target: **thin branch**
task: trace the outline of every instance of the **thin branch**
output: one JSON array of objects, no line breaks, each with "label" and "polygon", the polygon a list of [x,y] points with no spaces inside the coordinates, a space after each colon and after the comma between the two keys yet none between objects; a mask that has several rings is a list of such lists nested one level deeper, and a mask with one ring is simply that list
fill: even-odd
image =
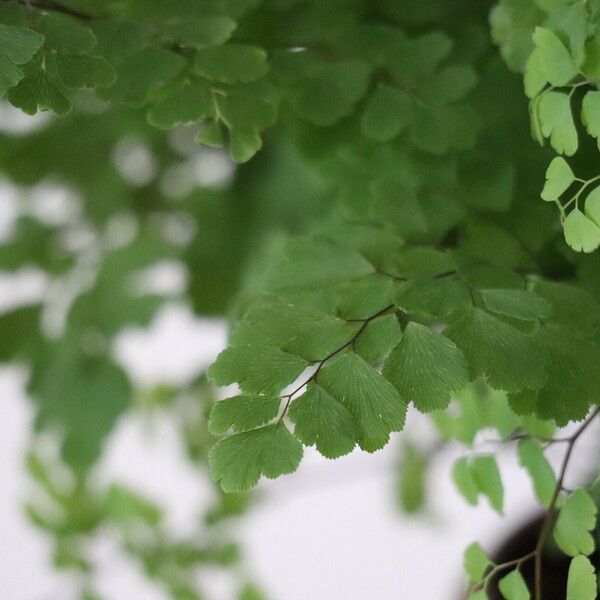
[{"label": "thin branch", "polygon": [[395,280],[393,281],[405,282],[409,281],[409,279],[405,277],[392,274],[381,269],[376,269],[376,274],[389,278]]},{"label": "thin branch", "polygon": [[[67,6],[65,6],[54,0],[18,0],[18,3],[28,7],[29,8],[35,8],[41,10],[46,10],[54,12],[58,12],[72,17],[87,21],[91,20],[95,17],[89,14]],[[10,2],[13,0],[0,0],[4,2]]]},{"label": "thin branch", "polygon": [[580,426],[567,440],[568,446],[563,459],[554,491],[545,517],[542,526],[539,538],[534,551],[535,557],[535,600],[542,600],[542,554],[548,537],[552,528],[556,511],[556,505],[562,489],[563,489],[565,477],[576,443],[589,426],[600,413],[600,407],[597,407],[590,415]]},{"label": "thin branch", "polygon": [[[469,292],[473,306],[477,306],[477,301],[476,294],[479,290],[470,283],[456,270],[450,270],[435,275],[430,278],[433,280],[437,280],[449,277],[455,277],[466,287]],[[394,281],[405,282],[410,280],[405,277],[395,275],[377,268],[376,273],[383,276],[393,279]]]},{"label": "thin branch", "polygon": [[483,590],[487,593],[495,575],[499,574],[501,572],[514,567],[519,571],[524,563],[535,558],[535,552],[533,551],[519,558],[497,565],[487,574],[485,582],[483,586]]},{"label": "thin branch", "polygon": [[547,446],[563,443],[569,443],[571,439],[570,437],[553,438],[534,435],[527,433],[516,433],[506,438],[485,439],[480,441],[483,444],[495,444],[500,446],[524,440],[534,440]]},{"label": "thin branch", "polygon": [[[405,282],[409,281],[410,279],[406,277],[393,274],[378,268],[375,273],[392,279],[396,281]],[[452,276],[459,276],[458,270],[449,270],[432,276],[432,279],[441,279],[446,278]]]},{"label": "thin branch", "polygon": [[[541,529],[536,545],[533,551],[521,557],[493,567],[485,577],[483,583],[476,584],[476,589],[482,589],[487,592],[495,575],[512,567],[521,568],[522,564],[530,560],[534,560],[535,566],[535,591],[534,600],[542,600],[542,556],[545,545],[552,528],[557,509],[556,505],[561,492],[569,491],[564,484],[566,474],[576,443],[587,429],[600,413],[600,407],[597,407],[578,428],[573,434],[565,438],[556,438],[544,440],[548,443],[567,443],[568,446],[562,461],[556,485],[548,508]],[[523,439],[539,439],[527,434],[510,436],[507,441],[515,441]]]},{"label": "thin branch", "polygon": [[394,308],[395,304],[390,304],[372,315],[364,319],[354,320],[348,320],[348,322],[362,322],[360,327],[350,340],[323,358],[312,362],[317,364],[316,371],[300,385],[290,393],[282,396],[282,398],[286,398],[287,400],[282,412],[278,419],[278,423],[283,419],[294,396],[312,381],[316,381],[317,376],[322,367],[332,358],[347,348],[354,345],[356,341],[366,328],[370,322]]}]

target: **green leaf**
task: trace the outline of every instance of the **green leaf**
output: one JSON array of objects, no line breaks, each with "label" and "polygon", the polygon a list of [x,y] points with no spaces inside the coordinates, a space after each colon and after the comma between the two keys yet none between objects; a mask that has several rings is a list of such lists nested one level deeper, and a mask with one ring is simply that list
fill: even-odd
[{"label": "green leaf", "polygon": [[253,584],[245,584],[240,591],[239,595],[238,600],[267,600],[267,599],[263,592]]},{"label": "green leaf", "polygon": [[504,501],[504,490],[496,460],[494,456],[475,456],[470,464],[473,478],[480,492],[488,498],[492,506],[498,513],[502,513]]},{"label": "green leaf", "polygon": [[551,439],[555,433],[557,428],[553,420],[542,420],[530,415],[525,415],[520,417],[519,418],[521,428],[532,436],[542,439]]},{"label": "green leaf", "polygon": [[213,406],[208,423],[208,428],[211,434],[223,434],[229,432],[239,433],[261,427],[277,417],[281,400],[279,396],[241,395],[219,401]]},{"label": "green leaf", "polygon": [[83,25],[75,18],[50,11],[42,14],[39,24],[40,31],[45,37],[45,46],[58,52],[73,54],[81,54],[86,53],[93,49],[97,42],[96,37],[90,28]]},{"label": "green leaf", "polygon": [[[398,232],[391,228],[386,228],[375,222],[366,222],[362,220],[367,214],[369,208],[365,202],[369,196],[368,181],[354,188],[344,185],[344,189],[339,197],[340,206],[346,206],[350,212],[358,211],[362,214],[361,220],[351,221],[342,220],[331,228],[327,227],[324,237],[334,243],[349,247],[359,252],[369,261],[373,264],[380,264],[400,249],[404,243]],[[365,285],[378,279],[383,279],[379,274],[364,280]],[[390,281],[394,286],[396,282]]]},{"label": "green leaf", "polygon": [[164,40],[172,43],[176,43],[181,46],[186,46],[200,48],[207,46],[220,45],[226,43],[237,26],[236,22],[227,16],[206,16],[200,19],[194,18],[168,23],[162,34]]},{"label": "green leaf", "polygon": [[194,82],[187,82],[179,86],[174,91],[157,102],[149,109],[147,117],[150,124],[160,129],[170,129],[178,125],[191,123],[213,115],[212,95],[208,87]]},{"label": "green leaf", "polygon": [[452,471],[452,478],[457,489],[470,505],[477,505],[479,491],[470,468],[469,462],[467,458],[462,458],[455,461]]},{"label": "green leaf", "polygon": [[263,344],[274,346],[312,362],[320,360],[350,341],[358,330],[360,324],[347,322],[330,315],[309,308],[287,304],[270,304],[249,311],[232,333],[230,341],[232,345],[252,344],[258,341]]},{"label": "green leaf", "polygon": [[530,119],[530,129],[532,138],[542,147],[544,143],[544,136],[542,132],[542,127],[540,117],[540,106],[541,96],[538,96],[530,101],[528,107]]},{"label": "green leaf", "polygon": [[318,383],[332,396],[347,408],[360,430],[359,445],[364,450],[372,452],[381,448],[387,443],[391,432],[402,430],[405,422],[406,404],[400,397],[394,387],[355,353],[347,353],[333,361],[321,370],[318,376]]},{"label": "green leaf", "polygon": [[209,79],[226,83],[249,82],[263,77],[268,71],[267,56],[265,51],[257,47],[243,44],[226,44],[226,45],[204,48],[197,51],[194,68],[197,73]]},{"label": "green leaf", "polygon": [[556,476],[554,471],[545,457],[543,451],[538,443],[531,439],[526,439],[519,443],[518,450],[519,462],[527,471],[532,480],[536,495],[542,505],[548,508],[550,505],[555,491],[556,483]]},{"label": "green leaf", "polygon": [[490,14],[491,33],[493,41],[500,46],[500,53],[512,71],[521,72],[532,50],[532,25],[538,22],[538,10],[534,3],[529,4],[501,2],[494,5]]},{"label": "green leaf", "polygon": [[493,565],[493,564],[479,543],[474,542],[467,547],[464,553],[463,562],[464,569],[471,583],[476,583],[482,580],[487,572]]},{"label": "green leaf", "polygon": [[346,319],[359,319],[368,318],[380,311],[382,307],[394,304],[394,300],[396,289],[396,283],[389,278],[384,278],[375,274],[347,283],[342,283],[334,290],[334,311]]},{"label": "green leaf", "polygon": [[546,172],[546,181],[541,196],[544,201],[555,201],[568,189],[575,180],[575,176],[572,170],[566,161],[561,157],[556,157],[551,162]]},{"label": "green leaf", "polygon": [[489,159],[468,162],[466,166],[462,178],[464,188],[463,193],[463,200],[470,206],[479,210],[486,210],[498,212],[508,211],[514,196],[516,177],[516,173],[514,165],[510,163],[499,163],[495,161],[491,164]]},{"label": "green leaf", "polygon": [[33,115],[40,110],[51,110],[60,116],[66,115],[71,110],[71,104],[58,88],[48,77],[44,71],[41,71],[36,74],[26,77],[20,81],[18,85],[10,89],[7,96],[12,105],[22,110],[27,114]]},{"label": "green leaf", "polygon": [[214,108],[214,118],[229,129],[229,145],[230,155],[235,162],[243,163],[249,160],[263,146],[260,132],[275,122],[276,112],[268,88],[262,87],[258,84],[247,84],[227,87],[227,91],[211,89],[212,101]]},{"label": "green leaf", "polygon": [[2,342],[0,346],[0,362],[6,362],[22,360],[26,360],[29,355],[34,354],[43,337],[40,328],[40,306],[22,306],[8,312],[0,313],[0,338]]},{"label": "green leaf", "polygon": [[402,336],[400,325],[396,316],[391,314],[376,319],[370,322],[354,342],[354,351],[366,361],[371,364],[376,363],[386,358],[395,346],[399,343]]},{"label": "green leaf", "polygon": [[578,73],[574,60],[569,51],[555,34],[551,30],[539,27],[534,30],[533,39],[534,43],[539,55],[541,66],[547,81],[554,86],[559,87],[567,85]]},{"label": "green leaf", "polygon": [[597,580],[594,567],[588,558],[584,556],[576,556],[571,562],[568,573],[567,590],[566,600],[596,600],[597,596]]},{"label": "green leaf", "polygon": [[462,389],[468,383],[468,373],[465,359],[461,351],[447,338],[422,325],[412,322],[406,327],[401,340],[385,362],[383,374],[395,387],[406,402],[413,402],[416,408],[423,412],[444,408],[449,404],[451,393]]},{"label": "green leaf", "polygon": [[583,419],[586,415],[590,405],[597,402],[597,390],[600,385],[600,372],[597,368],[597,359],[600,347],[591,341],[574,334],[571,326],[556,326],[546,325],[538,330],[535,335],[536,341],[546,356],[548,380],[542,388],[529,394],[511,396],[509,399],[512,409],[521,414],[530,414],[534,412],[540,417],[546,419],[554,419],[558,425],[562,426],[573,420]]},{"label": "green leaf", "polygon": [[209,454],[209,462],[212,476],[226,492],[238,492],[248,490],[256,485],[261,476],[272,478],[291,473],[297,469],[303,454],[302,445],[292,436],[283,423],[278,424],[226,437],[215,444]]},{"label": "green leaf", "polygon": [[470,104],[456,103],[443,106],[417,105],[415,122],[411,130],[411,140],[418,148],[427,152],[438,155],[445,153],[452,148],[463,149],[471,149],[476,142],[481,126],[480,120]]},{"label": "green leaf", "polygon": [[224,143],[223,129],[220,123],[216,121],[207,121],[202,124],[201,130],[196,138],[196,142],[202,144],[212,147],[221,148]]},{"label": "green leaf", "polygon": [[375,221],[394,224],[402,235],[409,235],[421,234],[427,230],[427,222],[416,192],[392,177],[375,179],[371,184],[370,189],[372,197],[370,207],[370,214]]},{"label": "green leaf", "polygon": [[5,56],[0,56],[0,97],[4,96],[8,90],[18,84],[24,76],[23,71],[13,62]]},{"label": "green leaf", "polygon": [[523,389],[539,389],[546,380],[544,369],[544,356],[531,338],[514,327],[487,313],[480,308],[472,307],[451,319],[445,333],[463,352],[467,360],[472,380],[484,375],[492,387],[509,391],[519,391]]},{"label": "green leaf", "polygon": [[476,386],[472,385],[467,387],[456,395],[456,408],[459,414],[455,414],[453,407],[444,412],[437,411],[431,415],[442,436],[448,439],[456,439],[467,445],[472,445],[478,432],[489,425],[487,406],[481,393]]},{"label": "green leaf", "polygon": [[432,101],[437,104],[447,104],[461,100],[474,88],[478,81],[476,73],[472,67],[463,65],[450,65],[440,69],[433,78],[424,82],[421,87],[422,93]]},{"label": "green leaf", "polygon": [[44,36],[36,32],[26,28],[9,25],[0,24],[0,56],[8,60],[16,65],[21,65],[30,61],[44,43]]},{"label": "green leaf", "polygon": [[162,517],[161,510],[153,504],[144,500],[128,490],[113,484],[108,491],[106,498],[106,508],[110,520],[118,523],[122,523],[139,519],[151,526],[155,526],[159,524]]},{"label": "green leaf", "polygon": [[471,302],[468,289],[462,282],[448,278],[443,279],[423,280],[410,281],[400,289],[397,300],[399,306],[411,314],[445,317],[458,310],[468,308]]},{"label": "green leaf", "polygon": [[302,290],[319,289],[362,277],[374,273],[374,269],[357,251],[327,242],[310,241],[309,243],[302,239],[294,239],[287,242],[279,258],[267,273],[267,288],[274,290]]},{"label": "green leaf", "polygon": [[578,136],[571,109],[570,96],[564,93],[551,91],[546,93],[540,98],[538,111],[542,133],[546,138],[550,138],[550,142],[553,148],[560,154],[571,156],[577,151],[578,145]]},{"label": "green leaf", "polygon": [[552,313],[552,307],[549,302],[532,292],[524,290],[514,289],[486,289],[481,291],[481,295],[484,305],[490,311],[502,315],[525,321],[535,321],[548,319]]},{"label": "green leaf", "polygon": [[231,347],[220,353],[216,361],[208,370],[207,375],[218,385],[222,386],[237,383],[241,389],[249,393],[260,394],[277,394],[286,386],[292,383],[304,370],[308,365],[307,361],[273,347],[255,344],[250,345]]},{"label": "green leaf", "polygon": [[381,85],[371,95],[361,119],[361,128],[365,135],[380,142],[388,142],[397,136],[410,125],[412,118],[413,101],[407,93],[391,86]]},{"label": "green leaf", "polygon": [[600,228],[600,188],[597,187],[587,196],[585,204],[585,212],[586,216],[590,219]]},{"label": "green leaf", "polygon": [[548,281],[538,281],[535,285],[535,292],[550,302],[553,307],[553,321],[572,327],[572,333],[578,331],[584,334],[591,323],[594,327],[600,324],[600,305],[598,301],[598,297],[588,293],[580,287],[563,283]]},{"label": "green leaf", "polygon": [[[462,242],[462,254],[457,256],[460,262],[463,273],[469,283],[477,287],[490,287],[494,288],[503,287],[522,287],[522,278],[513,273],[508,273],[507,269],[531,268],[531,260],[524,251],[522,243],[509,230],[486,219],[478,219],[473,216],[467,222],[464,230]],[[474,260],[477,256],[479,261]]]},{"label": "green leaf", "polygon": [[400,275],[409,279],[430,279],[440,275],[452,275],[452,271],[456,270],[456,262],[449,253],[422,246],[415,246],[398,253],[394,263],[394,270]]},{"label": "green leaf", "polygon": [[97,44],[94,49],[94,53],[108,60],[112,65],[116,65],[143,48],[148,45],[152,38],[152,31],[144,22],[100,19],[89,22],[97,38]]},{"label": "green leaf", "polygon": [[330,126],[342,118],[351,114],[354,108],[354,104],[362,98],[368,89],[369,77],[369,69],[365,63],[357,61],[333,63],[324,68],[321,73],[307,80],[293,100],[294,109],[301,117],[319,126]]},{"label": "green leaf", "polygon": [[590,532],[594,530],[596,523],[597,508],[593,500],[585,490],[578,489],[571,493],[561,508],[554,529],[554,539],[561,550],[566,554],[574,557],[580,554],[589,555],[593,553],[595,549],[594,539]]},{"label": "green leaf", "polygon": [[563,228],[565,240],[570,247],[579,252],[590,253],[597,249],[600,245],[600,227],[576,207],[569,214],[563,222]]},{"label": "green leaf", "polygon": [[528,98],[535,98],[543,89],[546,85],[547,79],[544,69],[542,60],[541,53],[538,49],[534,49],[527,60],[525,67],[524,78],[524,86],[525,92]]},{"label": "green leaf", "polygon": [[232,159],[236,162],[241,164],[250,160],[262,146],[262,140],[257,130],[251,129],[236,128],[230,131],[230,151]]},{"label": "green leaf", "polygon": [[445,33],[441,31],[431,31],[405,41],[400,51],[389,57],[388,64],[389,68],[401,78],[416,79],[425,79],[432,76],[441,64],[450,54],[453,48],[453,40]]},{"label": "green leaf", "polygon": [[503,596],[507,600],[530,600],[531,595],[524,579],[520,572],[518,570],[514,570],[499,580],[499,589]]},{"label": "green leaf", "polygon": [[581,116],[582,122],[586,128],[587,132],[593,137],[597,139],[600,149],[600,91],[588,91],[584,97],[582,103],[582,111]]},{"label": "green leaf", "polygon": [[136,106],[141,106],[146,102],[150,94],[175,77],[183,68],[185,63],[183,57],[171,51],[158,47],[148,46],[128,56],[116,66],[117,80],[113,86],[101,92],[100,96],[105,99],[117,101]]},{"label": "green leaf", "polygon": [[570,53],[576,65],[580,66],[584,59],[584,46],[589,34],[588,18],[587,7],[582,4],[574,4],[560,0],[557,2],[554,0],[554,5],[551,10],[546,25],[552,29],[570,51]]},{"label": "green leaf", "polygon": [[600,73],[600,40],[598,40],[597,35],[586,40],[584,47],[585,55],[583,62],[581,65],[581,70],[582,74],[595,84],[597,84]]},{"label": "green leaf", "polygon": [[400,507],[406,514],[414,514],[423,510],[426,502],[426,481],[428,462],[428,453],[409,443],[405,443],[402,449],[399,478],[398,497]]},{"label": "green leaf", "polygon": [[36,347],[36,354],[28,389],[37,409],[35,429],[50,428],[60,432],[62,458],[79,473],[85,472],[100,456],[105,439],[121,415],[130,405],[132,391],[126,375],[111,362],[102,357],[94,358],[81,354],[74,340],[63,339],[58,345]]},{"label": "green leaf", "polygon": [[353,419],[352,415],[345,406],[326,391],[320,385],[311,383],[305,393],[299,398],[293,401],[288,412],[290,419],[295,423],[294,434],[305,445],[315,445],[317,450],[324,456],[328,458],[337,458],[351,452],[357,443],[360,432]]},{"label": "green leaf", "polygon": [[68,88],[107,88],[114,84],[116,80],[116,73],[112,66],[103,58],[97,56],[85,55],[72,55],[59,53],[55,55],[56,67],[61,82]]},{"label": "green leaf", "polygon": [[520,422],[519,418],[511,409],[506,392],[498,390],[491,389],[483,391],[483,399],[487,399],[487,406],[483,407],[487,410],[487,417],[490,426],[495,428],[502,439],[506,440],[512,435],[519,426]]}]

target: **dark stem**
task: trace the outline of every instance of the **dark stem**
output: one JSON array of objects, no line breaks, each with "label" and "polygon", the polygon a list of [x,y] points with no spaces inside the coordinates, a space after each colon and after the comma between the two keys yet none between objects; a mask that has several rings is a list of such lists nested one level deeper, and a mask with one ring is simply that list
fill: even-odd
[{"label": "dark stem", "polygon": [[[592,412],[571,436],[564,438],[558,438],[546,441],[569,444],[562,461],[555,488],[541,527],[540,533],[534,550],[519,558],[494,566],[487,575],[484,582],[476,584],[470,591],[478,589],[488,590],[494,575],[508,568],[516,566],[517,570],[526,562],[534,559],[535,579],[535,591],[534,600],[542,600],[542,565],[543,551],[547,540],[552,530],[557,510],[556,505],[561,492],[567,491],[564,482],[567,470],[572,457],[575,446],[581,436],[600,413],[600,407],[596,407]],[[529,439],[533,436],[523,435],[510,437],[509,441],[524,439]]]},{"label": "dark stem", "polygon": [[[17,0],[17,2],[30,8],[36,8],[42,10],[46,10],[60,13],[83,20],[92,20],[93,16],[70,7],[65,6],[54,0]],[[0,0],[4,2],[9,2],[12,0]]]},{"label": "dark stem", "polygon": [[325,363],[348,347],[353,346],[358,338],[364,331],[370,322],[378,317],[395,308],[395,305],[391,304],[380,310],[374,314],[364,319],[348,319],[347,322],[361,322],[360,327],[350,340],[323,358],[312,362],[317,363],[317,367],[313,374],[294,390],[290,393],[281,397],[288,399],[277,422],[281,421],[284,417],[294,396],[312,381],[316,381],[317,375]]},{"label": "dark stem", "polygon": [[600,413],[600,407],[597,407],[590,415],[570,437],[565,440],[568,445],[567,449],[563,458],[556,485],[545,517],[542,526],[536,547],[534,551],[535,565],[535,600],[542,600],[542,558],[543,550],[553,525],[556,513],[556,504],[563,488],[566,474],[576,443],[589,426]]}]

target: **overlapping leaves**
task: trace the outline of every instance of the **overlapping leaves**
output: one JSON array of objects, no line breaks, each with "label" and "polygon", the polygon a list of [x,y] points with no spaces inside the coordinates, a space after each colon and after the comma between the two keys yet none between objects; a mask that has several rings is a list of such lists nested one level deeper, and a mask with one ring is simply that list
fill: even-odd
[{"label": "overlapping leaves", "polygon": [[[598,47],[598,14],[583,3],[525,3],[521,9],[511,3],[502,2],[493,10],[492,27],[506,59],[524,72],[525,93],[530,99],[531,132],[534,138],[542,145],[545,138],[559,155],[574,156],[581,144],[577,112],[581,102],[580,121],[591,137],[597,138],[600,132],[598,114]],[[556,202],[559,207],[566,243],[577,252],[592,252],[600,246],[600,230],[593,211],[584,210],[579,201],[580,194],[587,188],[586,181],[575,178],[570,167],[560,156],[551,162],[546,174],[546,184],[541,194],[544,200]],[[563,204],[559,199],[576,179],[583,185],[579,192]]]},{"label": "overlapping leaves", "polygon": [[[320,221],[317,233],[274,248],[279,260],[263,273],[251,273],[250,290],[239,300],[246,312],[210,374],[218,384],[237,384],[241,391],[217,404],[208,423],[212,433],[225,436],[211,451],[212,471],[225,490],[250,489],[262,476],[274,477],[297,469],[304,444],[333,459],[358,448],[374,452],[404,425],[407,404],[431,413],[442,435],[471,445],[480,430],[492,426],[504,440],[518,428],[541,438],[552,436],[553,418],[560,424],[582,417],[597,399],[598,305],[578,288],[574,273],[587,273],[587,288],[597,289],[594,262],[582,263],[562,251],[557,258],[554,233],[541,208],[531,207],[532,185],[541,183],[543,166],[520,136],[511,83],[492,62],[480,25],[460,12],[446,23],[441,3],[405,11],[389,2],[363,16],[363,3],[270,2],[263,12],[259,2],[130,1],[106,4],[102,18],[80,19],[17,5],[0,32],[0,47],[9,58],[0,64],[0,91],[27,112],[49,108],[62,115],[92,89],[101,99],[143,110],[151,124],[161,129],[200,123],[199,142],[215,146],[227,145],[234,159],[245,162],[263,145],[262,134],[281,114],[283,126],[265,157],[237,174],[231,192],[209,198],[200,194],[184,201],[183,220],[199,220],[198,242],[185,255],[203,305],[220,312],[237,282],[239,266],[261,243],[262,230],[282,226],[299,231],[309,212]],[[525,68],[535,137],[568,156],[584,144],[575,109],[582,99],[582,122],[591,136],[599,138],[597,72],[593,59],[597,40],[588,26],[585,3],[503,1],[493,15],[493,32],[512,68]],[[72,361],[49,360],[36,369],[31,388],[39,407],[39,426],[59,428],[65,439],[64,456],[84,469],[98,457],[103,439],[131,399],[129,384],[106,357],[85,357],[77,337]],[[83,181],[98,165],[69,157],[89,148],[79,142],[78,120],[73,126],[40,138],[51,150],[32,154],[32,143],[6,142],[1,153],[9,175],[28,182],[56,172],[73,180],[86,192],[86,217],[108,216],[123,206],[158,219],[171,211],[154,185],[138,194],[112,184],[110,168]],[[130,298],[124,273],[101,269],[97,284],[77,299],[69,316],[69,326],[92,326],[104,341],[128,323],[146,321],[158,305],[155,298]],[[454,477],[469,501],[484,495],[501,511],[503,495],[497,464],[490,455],[459,462]],[[562,214],[567,242],[576,250],[592,251],[598,244],[598,194],[588,186],[588,193]],[[37,308],[2,317],[3,358],[31,357],[39,346]],[[532,476],[539,501],[548,505],[555,478],[538,445],[530,439],[520,445],[519,459]],[[26,227],[2,255],[11,268],[29,260],[57,272],[68,266],[42,244],[21,254],[19,241],[33,234]],[[561,157],[549,167],[543,199],[558,203],[574,184],[586,185]],[[587,524],[574,523],[567,508],[557,536],[572,553],[588,549]],[[575,558],[568,593],[576,599],[590,597],[592,575],[587,564]],[[103,148],[105,123],[124,133],[126,119],[119,113],[83,130]],[[480,581],[490,561],[475,548],[468,559],[471,578]],[[525,597],[517,571],[503,578],[500,588],[505,597]],[[159,155],[161,173],[175,158],[156,133],[148,135]],[[343,214],[324,215],[317,190],[341,201]],[[542,283],[544,275],[572,279],[574,286]],[[453,152],[473,147],[482,120],[486,128],[473,153]],[[132,268],[136,257],[124,252],[118,262]],[[65,165],[49,158],[60,144]],[[79,428],[77,397],[87,409]],[[288,209],[303,194],[311,200]],[[101,389],[109,389],[112,401],[103,401]],[[132,130],[147,134],[137,120]]]},{"label": "overlapping leaves", "polygon": [[[595,348],[593,340],[584,341],[577,354],[557,342],[566,339],[561,326],[552,322],[556,311],[561,316],[555,288],[540,287],[540,293],[527,289],[480,287],[472,282],[482,275],[447,269],[458,262],[451,257],[409,250],[399,255],[394,268],[403,276],[377,272],[365,257],[350,247],[310,238],[290,242],[268,271],[267,284],[270,293],[245,315],[231,333],[231,346],[221,354],[208,373],[218,385],[236,383],[250,396],[222,401],[224,424],[234,435],[218,443],[233,449],[237,442],[246,444],[249,436],[238,437],[243,428],[258,431],[264,425],[281,427],[306,445],[313,445],[330,459],[348,453],[356,446],[371,452],[385,446],[391,433],[403,429],[406,406],[411,403],[421,412],[438,411],[433,415],[442,427],[441,410],[472,381],[482,378],[492,387],[509,392],[512,409],[562,423],[584,416],[592,399],[592,364],[582,360],[581,349]],[[479,493],[487,495],[496,509],[502,511],[502,485],[492,457],[478,459],[454,472],[462,491],[473,502]],[[421,300],[426,308],[430,292],[428,286],[414,288],[411,279],[426,283],[450,280],[465,291],[467,304],[439,313],[446,322],[441,332],[432,330],[431,310],[413,312]],[[521,461],[536,475],[535,486],[542,502],[549,502],[552,472],[539,474],[544,458],[523,444]],[[494,413],[491,419],[505,437],[522,425],[503,396],[506,418],[496,408],[501,399],[493,399]],[[366,310],[340,299],[339,290],[361,292],[357,298],[381,298],[379,305]],[[229,471],[235,466],[233,461],[215,463],[214,475],[233,486]],[[575,405],[565,396],[574,385],[580,389]],[[249,417],[253,400],[256,404],[256,421]],[[411,303],[407,305],[405,288],[411,289]],[[574,375],[565,380],[564,368]],[[382,280],[392,285],[381,287]]]},{"label": "overlapping leaves", "polygon": [[[101,19],[92,13],[56,9],[45,12],[25,8],[10,15],[24,26],[6,25],[4,38],[21,54],[6,58],[2,71],[2,83],[12,103],[29,113],[48,109],[63,115],[71,108],[71,88],[94,88],[100,98],[136,106],[149,106],[149,122],[166,129],[180,123],[205,123],[197,141],[211,145],[222,145],[226,136],[233,159],[244,163],[262,147],[261,132],[274,123],[276,109],[282,100],[290,105],[299,117],[320,126],[330,126],[360,109],[362,128],[367,137],[386,142],[406,131],[416,146],[436,154],[473,145],[478,129],[478,119],[465,99],[478,80],[473,68],[452,58],[453,41],[440,31],[409,37],[398,27],[354,23],[354,28],[334,28],[325,34],[324,50],[299,43],[297,32],[288,29],[287,21],[295,19],[293,6],[287,15],[284,9],[273,29],[279,31],[278,45],[269,53],[258,44],[236,39],[239,21],[252,5],[224,6],[216,4],[198,12],[193,5],[174,6],[169,10],[133,10],[131,5],[103,7]],[[368,98],[365,107],[358,106],[363,98]],[[266,11],[272,20],[277,13]],[[27,63],[25,72],[17,65]]]},{"label": "overlapping leaves", "polygon": [[[241,162],[249,159],[261,146],[260,131],[273,122],[273,106],[265,98],[264,89],[238,89],[229,85],[261,79],[268,70],[265,51],[255,46],[227,43],[236,26],[236,21],[229,17],[208,11],[191,19],[183,12],[174,17],[174,9],[160,16],[132,13],[126,20],[118,10],[98,20],[85,13],[63,14],[59,9],[39,13],[27,8],[11,13],[13,23],[1,26],[2,62],[0,66],[0,95],[7,94],[8,101],[30,114],[43,110],[51,110],[62,116],[71,109],[72,89],[93,88],[101,99],[137,106],[150,106],[149,121],[160,127],[169,128],[181,123],[206,121],[208,128],[226,128],[229,132],[232,157]],[[210,138],[205,134],[200,141],[222,144],[221,139],[213,134]]]}]

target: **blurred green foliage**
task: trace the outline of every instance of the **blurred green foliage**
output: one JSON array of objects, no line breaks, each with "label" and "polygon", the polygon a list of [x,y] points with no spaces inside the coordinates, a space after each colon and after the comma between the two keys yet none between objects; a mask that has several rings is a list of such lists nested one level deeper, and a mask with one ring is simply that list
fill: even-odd
[{"label": "blurred green foliage", "polygon": [[[593,250],[600,242],[593,190],[581,212],[577,202],[597,176],[597,55],[599,2],[410,0],[10,0],[0,3],[0,167],[7,190],[13,190],[15,219],[0,246],[0,270],[11,275],[33,267],[46,276],[45,292],[28,306],[10,306],[0,316],[0,361],[26,364],[36,429],[27,468],[40,489],[26,508],[32,520],[55,538],[55,566],[82,572],[81,598],[96,599],[85,543],[109,527],[150,576],[178,600],[203,598],[195,574],[213,563],[229,567],[238,579],[240,600],[257,600],[263,595],[238,564],[238,551],[220,525],[243,514],[251,501],[248,493],[227,494],[215,483],[215,504],[202,509],[205,528],[180,541],[170,534],[159,507],[133,490],[95,485],[92,475],[108,436],[129,411],[165,411],[182,416],[180,432],[192,463],[203,471],[211,461],[214,475],[230,490],[250,488],[262,474],[273,477],[297,467],[304,443],[333,458],[351,451],[357,443],[369,452],[384,446],[391,432],[403,428],[407,403],[429,414],[441,437],[471,447],[483,429],[494,428],[502,440],[520,432],[539,439],[550,438],[556,425],[582,418],[598,400],[600,331],[600,254],[573,252]],[[216,444],[207,426],[215,392],[202,376],[180,387],[165,382],[150,390],[138,389],[115,359],[114,340],[127,327],[149,325],[161,307],[173,300],[189,303],[198,315],[225,317],[236,323],[230,347],[210,371],[217,383],[239,383],[243,392],[271,394],[268,415],[249,415],[246,400],[222,405],[226,428],[239,432]],[[427,502],[427,468],[442,445],[405,442],[396,497],[407,512],[419,512]],[[458,463],[459,488],[472,504],[483,494],[501,512],[503,491],[494,458]],[[285,394],[277,424],[269,423],[279,393],[309,363],[318,369],[300,399]],[[184,268],[185,288],[166,292],[151,268],[165,262]],[[59,456],[39,452],[37,434],[49,432],[59,440]],[[523,459],[535,478],[545,459],[530,448]],[[574,158],[566,165],[532,140],[536,140]],[[559,199],[576,181],[583,187],[564,205]],[[581,103],[588,135],[572,120]],[[65,209],[52,202],[57,189],[69,200]],[[525,71],[528,112],[518,71]],[[38,500],[43,496],[54,506],[48,514]],[[559,204],[559,216],[538,197]],[[24,122],[18,110],[37,117]]]}]

